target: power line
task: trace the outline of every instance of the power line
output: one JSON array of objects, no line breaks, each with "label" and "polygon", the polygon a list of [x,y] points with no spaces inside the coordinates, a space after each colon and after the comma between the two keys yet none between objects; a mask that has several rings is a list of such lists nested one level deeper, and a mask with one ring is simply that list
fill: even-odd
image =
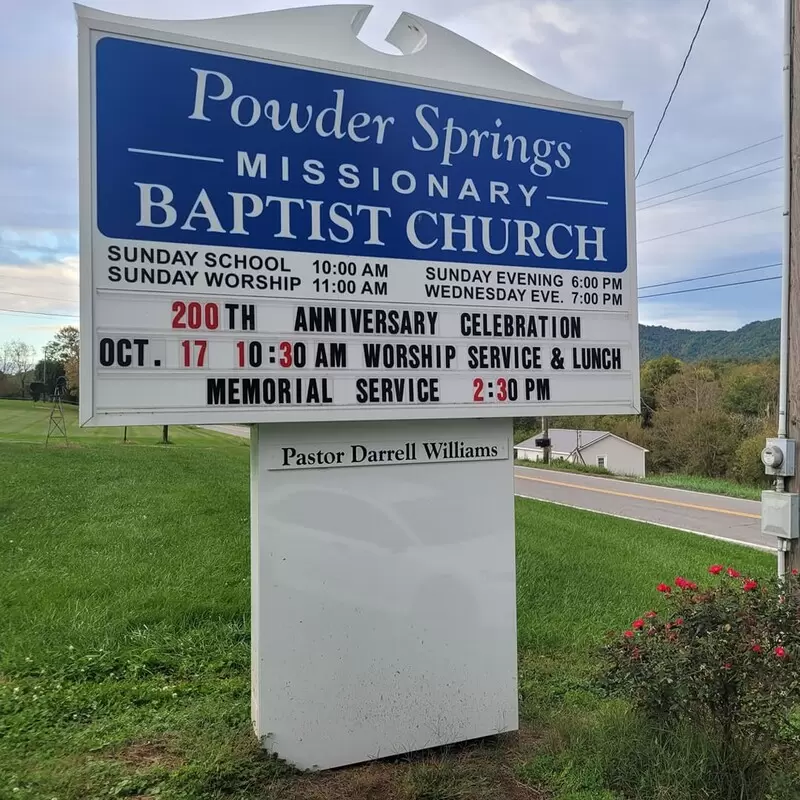
[{"label": "power line", "polygon": [[[639,287],[639,291],[654,288],[703,280],[782,266],[781,261],[776,263],[754,267],[709,274],[691,278],[687,278],[647,285]],[[642,296],[638,299],[646,299],[650,297],[659,297],[674,294],[678,294],[746,284],[780,279],[781,275],[766,278],[681,290]],[[61,317],[78,318],[79,315],[69,314],[50,313],[0,308],[0,313],[54,317]],[[60,300],[57,298],[3,291],[0,294],[4,294],[41,299]]]},{"label": "power line", "polygon": [[0,308],[0,313],[5,313],[27,315],[31,315],[51,317],[59,317],[64,318],[68,317],[73,318],[79,318],[79,315],[73,314],[66,314],[50,313],[30,311],[26,311],[11,309]]},{"label": "power line", "polygon": [[638,290],[648,289],[677,284],[703,280],[730,275],[755,271],[782,266],[781,262],[760,266],[728,271],[701,276],[670,281],[655,284],[640,286]]},{"label": "power line", "polygon": [[[42,283],[62,285],[70,287],[78,287],[78,282],[67,280],[61,280],[57,278],[48,276],[42,276],[40,279]],[[37,271],[34,266],[29,268],[23,264],[21,265],[14,265],[12,269],[33,273]],[[76,272],[76,278],[77,276],[77,270]]]},{"label": "power line", "polygon": [[783,169],[779,166],[750,175],[707,188],[669,199],[658,202],[643,208],[639,208],[638,211],[642,211],[647,210],[694,196],[713,191],[717,189],[736,184],[773,172]]},{"label": "power line", "polygon": [[667,196],[671,194],[705,184],[760,166],[777,161],[782,161],[784,156],[779,156],[767,160],[721,174],[711,178],[696,182],[653,196],[647,198],[643,198],[637,201],[637,205]]},{"label": "power line", "polygon": [[[43,299],[57,301],[64,301],[64,298],[57,298],[50,296],[43,296],[31,294],[21,293],[3,290],[0,290],[0,294],[31,298],[38,299]],[[68,301],[71,302],[78,302],[76,301]]]},{"label": "power line", "polygon": [[686,54],[659,121],[635,176],[638,179],[656,139],[679,84],[682,76],[707,13],[709,9],[711,0],[707,0],[706,4],[695,31]]},{"label": "power line", "polygon": [[704,287],[696,287],[688,289],[678,290],[641,296],[638,299],[642,300],[651,298],[695,292],[727,287],[731,287],[770,281],[779,280],[782,276],[775,276],[748,280],[744,281],[720,284]]},{"label": "power line", "polygon": [[692,170],[746,151],[783,138],[781,134],[721,155],[708,160],[684,168],[668,174],[666,174],[643,183],[639,184],[639,188],[643,187]]},{"label": "power line", "polygon": [[78,285],[77,283],[70,281],[59,280],[51,278],[47,278],[47,283],[62,285],[72,287],[77,287]]},{"label": "power line", "polygon": [[777,206],[752,212],[734,217],[721,220],[687,229],[672,232],[648,239],[644,240],[640,240],[637,244],[642,244],[674,236],[707,228],[769,212],[781,209],[784,206]]}]

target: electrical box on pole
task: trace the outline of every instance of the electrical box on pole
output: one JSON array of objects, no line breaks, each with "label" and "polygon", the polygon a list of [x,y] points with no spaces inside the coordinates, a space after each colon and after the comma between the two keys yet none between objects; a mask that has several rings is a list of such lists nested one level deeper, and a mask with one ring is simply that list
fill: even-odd
[{"label": "electrical box on pole", "polygon": [[800,535],[800,495],[793,493],[770,491],[764,491],[762,495],[761,529],[763,533],[785,540],[797,540]]},{"label": "electrical box on pole", "polygon": [[767,440],[766,445],[761,454],[761,460],[764,465],[766,474],[778,477],[791,477],[795,475],[796,441],[788,439],[773,438]]}]

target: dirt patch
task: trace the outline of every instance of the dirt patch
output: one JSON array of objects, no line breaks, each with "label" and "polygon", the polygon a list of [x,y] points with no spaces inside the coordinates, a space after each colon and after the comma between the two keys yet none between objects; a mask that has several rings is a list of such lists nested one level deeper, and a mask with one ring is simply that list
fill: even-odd
[{"label": "dirt patch", "polygon": [[388,763],[375,763],[325,772],[320,775],[300,778],[293,786],[287,795],[287,800],[405,800],[405,796],[399,793],[398,780],[399,774],[396,765]]},{"label": "dirt patch", "polygon": [[514,755],[523,758],[531,755],[538,750],[542,740],[541,732],[533,729],[532,727],[522,725],[518,731],[508,735],[507,739],[509,751]]},{"label": "dirt patch", "polygon": [[532,787],[528,786],[516,779],[509,770],[508,773],[502,777],[499,783],[496,787],[497,791],[496,796],[505,800],[548,800],[550,795]]},{"label": "dirt patch", "polygon": [[121,762],[136,769],[145,769],[157,766],[170,770],[174,770],[183,765],[184,761],[174,750],[168,740],[147,740],[129,743],[108,753],[108,758]]},{"label": "dirt patch", "polygon": [[281,794],[281,800],[390,800],[514,800],[547,800],[548,795],[521,782],[515,776],[515,766],[535,752],[540,738],[531,731],[524,728],[518,732],[476,742],[454,745],[376,762],[304,776],[287,784],[285,794]]}]

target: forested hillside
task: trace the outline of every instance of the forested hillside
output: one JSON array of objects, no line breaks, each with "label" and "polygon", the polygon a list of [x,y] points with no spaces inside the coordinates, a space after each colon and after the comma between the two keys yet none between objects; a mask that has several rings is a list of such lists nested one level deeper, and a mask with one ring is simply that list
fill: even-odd
[{"label": "forested hillside", "polygon": [[640,325],[640,349],[642,362],[664,355],[670,355],[684,361],[725,360],[753,361],[777,357],[779,349],[780,319],[752,322],[736,331],[700,331],[680,330],[658,326]]}]

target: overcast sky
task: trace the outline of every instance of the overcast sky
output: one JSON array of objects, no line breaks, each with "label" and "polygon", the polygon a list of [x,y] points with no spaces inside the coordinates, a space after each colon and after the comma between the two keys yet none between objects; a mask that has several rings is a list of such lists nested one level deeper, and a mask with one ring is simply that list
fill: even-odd
[{"label": "overcast sky", "polygon": [[[756,177],[639,212],[637,223],[640,286],[780,262],[782,211],[775,210],[673,236],[668,234],[779,206],[782,199],[781,139],[664,180],[650,181],[720,155],[782,134],[782,0],[714,0],[659,137],[639,178],[638,201],[658,195],[712,178],[718,179],[655,199],[650,205],[751,175]],[[0,151],[0,310],[0,342],[16,336],[41,347],[61,324],[77,324],[77,319],[42,314],[77,315],[77,138],[76,29],[72,3],[67,0],[0,0],[3,23],[0,33]],[[448,27],[551,84],[584,96],[621,100],[635,112],[637,163],[644,154],[702,11],[705,0],[389,0],[378,0],[361,36],[366,42],[378,47],[400,11],[407,10]],[[779,280],[744,286],[660,297],[640,302],[640,321],[674,327],[732,329],[751,321],[779,316]],[[256,12],[305,3],[260,0],[105,0],[89,4],[118,13],[150,17],[193,18]],[[736,276],[640,291],[642,295],[780,274],[778,267]],[[718,177],[754,165],[751,169]]]}]

